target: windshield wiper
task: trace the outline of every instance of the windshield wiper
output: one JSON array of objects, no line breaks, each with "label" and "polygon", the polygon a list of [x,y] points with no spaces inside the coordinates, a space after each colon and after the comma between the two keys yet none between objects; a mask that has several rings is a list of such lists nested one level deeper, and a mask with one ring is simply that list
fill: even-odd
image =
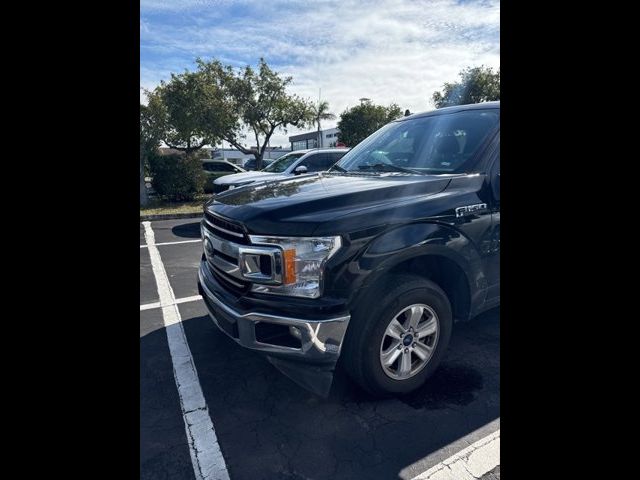
[{"label": "windshield wiper", "polygon": [[371,165],[362,165],[357,167],[362,170],[371,169],[379,171],[384,171],[386,170],[380,170],[380,168],[387,169],[391,169],[386,171],[393,171],[413,174],[417,174],[424,175],[424,173],[419,171],[391,164],[378,163]]},{"label": "windshield wiper", "polygon": [[330,172],[335,169],[341,172],[347,172],[347,170],[343,168],[336,164],[335,164],[327,171]]}]

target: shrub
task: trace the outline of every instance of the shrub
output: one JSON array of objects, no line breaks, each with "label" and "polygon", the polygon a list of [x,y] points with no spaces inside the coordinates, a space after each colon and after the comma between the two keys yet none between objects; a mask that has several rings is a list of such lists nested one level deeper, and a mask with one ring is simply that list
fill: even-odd
[{"label": "shrub", "polygon": [[172,201],[189,201],[194,199],[197,194],[202,193],[206,178],[202,168],[202,163],[198,155],[194,155],[188,156],[179,154],[163,155],[156,155],[150,158],[150,163],[151,175],[153,178],[152,184],[154,189],[158,195]]}]

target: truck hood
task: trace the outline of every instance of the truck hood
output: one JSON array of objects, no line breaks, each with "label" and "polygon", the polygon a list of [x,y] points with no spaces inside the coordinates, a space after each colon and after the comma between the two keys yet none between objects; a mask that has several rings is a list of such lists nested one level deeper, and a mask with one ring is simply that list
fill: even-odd
[{"label": "truck hood", "polygon": [[227,175],[221,177],[215,180],[215,184],[222,185],[239,185],[258,181],[273,180],[288,178],[288,175],[260,171],[256,172],[246,172]]},{"label": "truck hood", "polygon": [[282,180],[244,186],[217,195],[204,206],[210,211],[244,224],[250,233],[269,235],[330,235],[385,224],[405,221],[404,217],[415,219],[428,216],[430,210],[436,211],[437,207],[427,208],[430,199],[444,191],[453,176],[413,176],[390,174],[382,174],[377,176],[363,175],[339,175],[322,173],[292,177]]}]

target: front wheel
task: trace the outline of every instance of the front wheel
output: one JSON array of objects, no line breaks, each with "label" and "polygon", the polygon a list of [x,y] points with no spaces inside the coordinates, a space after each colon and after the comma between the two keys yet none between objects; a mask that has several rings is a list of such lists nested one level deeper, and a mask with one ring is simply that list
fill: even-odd
[{"label": "front wheel", "polygon": [[433,373],[441,361],[449,342],[453,323],[451,305],[444,291],[435,283],[418,277],[406,275],[392,275],[385,279],[384,285],[397,285],[385,294],[383,285],[378,285],[353,313],[343,350],[348,374],[366,390],[376,395],[407,393],[420,387]]}]

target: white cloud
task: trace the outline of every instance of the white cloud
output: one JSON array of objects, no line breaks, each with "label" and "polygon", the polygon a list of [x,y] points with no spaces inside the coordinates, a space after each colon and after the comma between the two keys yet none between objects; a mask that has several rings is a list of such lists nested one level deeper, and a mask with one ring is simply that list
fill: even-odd
[{"label": "white cloud", "polygon": [[[291,92],[317,100],[319,88],[337,116],[364,96],[379,104],[395,103],[414,112],[432,109],[431,94],[445,82],[456,80],[459,71],[466,66],[486,65],[499,68],[499,2],[439,0],[423,1],[395,0],[353,1],[279,1],[265,2],[248,0],[240,2],[204,0],[161,2],[157,0],[141,0],[141,83],[149,89],[171,73],[191,68],[195,57],[215,57],[238,66],[256,62],[261,55],[280,72],[293,76]],[[157,11],[178,11],[169,15],[181,15],[179,28],[170,28],[158,22]],[[287,145],[291,130],[287,135],[279,134],[272,139],[272,145]],[[231,5],[248,7],[240,12],[226,10]],[[146,54],[151,54],[162,62],[144,60]],[[336,126],[333,120],[322,127]]]},{"label": "white cloud", "polygon": [[140,0],[140,5],[141,11],[148,12],[178,12],[188,10],[219,6],[228,5],[234,3],[234,0]]}]

